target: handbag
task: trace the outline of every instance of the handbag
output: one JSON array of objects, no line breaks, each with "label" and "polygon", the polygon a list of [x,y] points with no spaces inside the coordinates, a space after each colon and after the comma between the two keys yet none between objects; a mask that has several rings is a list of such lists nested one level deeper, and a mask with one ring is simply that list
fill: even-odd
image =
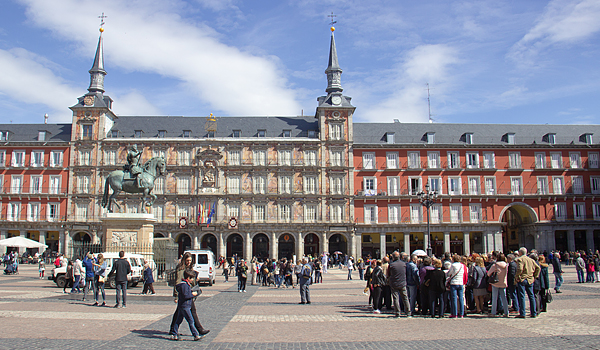
[{"label": "handbag", "polygon": [[450,283],[453,278],[457,276],[459,272],[463,269],[463,265],[461,263],[461,266],[459,270],[451,277],[447,280],[445,285],[446,289],[446,290],[450,290],[451,283],[450,285]]},{"label": "handbag", "polygon": [[546,303],[548,303],[548,304],[552,302],[553,298],[552,294],[549,289],[548,291],[547,289],[546,294]]},{"label": "handbag", "polygon": [[98,278],[98,282],[101,283],[105,283],[106,279],[106,277],[101,275],[99,275]]},{"label": "handbag", "polygon": [[495,271],[489,276],[488,281],[488,283],[491,284],[497,283],[499,282],[498,273],[499,272]]}]

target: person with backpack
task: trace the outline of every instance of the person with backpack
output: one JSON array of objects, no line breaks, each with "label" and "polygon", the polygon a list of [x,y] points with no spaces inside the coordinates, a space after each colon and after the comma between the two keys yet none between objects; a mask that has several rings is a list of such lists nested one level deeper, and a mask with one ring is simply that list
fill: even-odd
[{"label": "person with backpack", "polygon": [[302,258],[302,266],[300,274],[299,282],[300,286],[300,292],[301,302],[298,304],[311,304],[310,297],[310,292],[309,288],[311,281],[312,269],[308,263],[307,258]]},{"label": "person with backpack", "polygon": [[417,264],[418,259],[417,255],[411,254],[411,260],[406,265],[406,273],[407,285],[411,314],[414,315],[416,314],[416,304],[418,287],[420,283],[419,280],[419,270]]}]

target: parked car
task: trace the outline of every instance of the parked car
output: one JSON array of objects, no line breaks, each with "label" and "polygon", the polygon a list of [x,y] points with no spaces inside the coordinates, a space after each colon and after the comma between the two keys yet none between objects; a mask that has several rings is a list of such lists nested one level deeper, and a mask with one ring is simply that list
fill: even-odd
[{"label": "parked car", "polygon": [[[144,256],[140,254],[125,253],[124,258],[128,260],[131,266],[132,271],[129,276],[128,287],[136,287],[143,277],[143,266]],[[52,274],[48,276],[48,279],[54,281],[59,288],[63,288],[66,282],[66,265],[52,269]],[[107,253],[102,253],[104,258],[107,263],[107,277],[111,270],[114,262],[118,257],[118,253],[114,252],[105,252]],[[113,275],[106,283],[106,288],[116,288],[114,277]]]},{"label": "parked car", "polygon": [[194,270],[198,272],[198,277],[201,282],[208,283],[209,286],[212,286],[215,282],[216,275],[215,262],[216,261],[214,253],[210,250],[206,249],[199,250],[187,250],[186,252],[191,254],[192,258],[192,265]]}]

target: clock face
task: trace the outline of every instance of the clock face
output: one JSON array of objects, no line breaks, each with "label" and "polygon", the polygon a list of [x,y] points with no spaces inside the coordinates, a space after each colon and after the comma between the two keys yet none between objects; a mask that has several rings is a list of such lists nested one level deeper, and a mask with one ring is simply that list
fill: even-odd
[{"label": "clock face", "polygon": [[233,228],[235,228],[237,225],[237,220],[235,218],[231,218],[229,221],[229,226]]},{"label": "clock face", "polygon": [[92,96],[85,96],[84,99],[84,105],[87,106],[92,106],[94,103],[94,97]]},{"label": "clock face", "polygon": [[333,96],[331,100],[334,105],[338,105],[340,104],[342,100],[341,97],[336,95],[337,96]]},{"label": "clock face", "polygon": [[183,217],[181,219],[180,217],[179,224],[181,228],[182,226],[182,228],[186,226],[187,226],[187,219]]}]

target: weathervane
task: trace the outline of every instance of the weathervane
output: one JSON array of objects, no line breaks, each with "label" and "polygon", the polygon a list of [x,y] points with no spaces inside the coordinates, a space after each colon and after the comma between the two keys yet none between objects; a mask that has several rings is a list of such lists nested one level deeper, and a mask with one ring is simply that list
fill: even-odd
[{"label": "weathervane", "polygon": [[337,17],[332,11],[331,14],[326,17],[332,18],[331,19],[330,26],[332,26],[338,22],[333,20],[335,19],[333,18]]},{"label": "weathervane", "polygon": [[108,17],[104,15],[104,11],[101,16],[99,16],[97,17],[101,19],[100,28],[101,33],[103,30],[103,26],[105,23],[104,19]]}]

